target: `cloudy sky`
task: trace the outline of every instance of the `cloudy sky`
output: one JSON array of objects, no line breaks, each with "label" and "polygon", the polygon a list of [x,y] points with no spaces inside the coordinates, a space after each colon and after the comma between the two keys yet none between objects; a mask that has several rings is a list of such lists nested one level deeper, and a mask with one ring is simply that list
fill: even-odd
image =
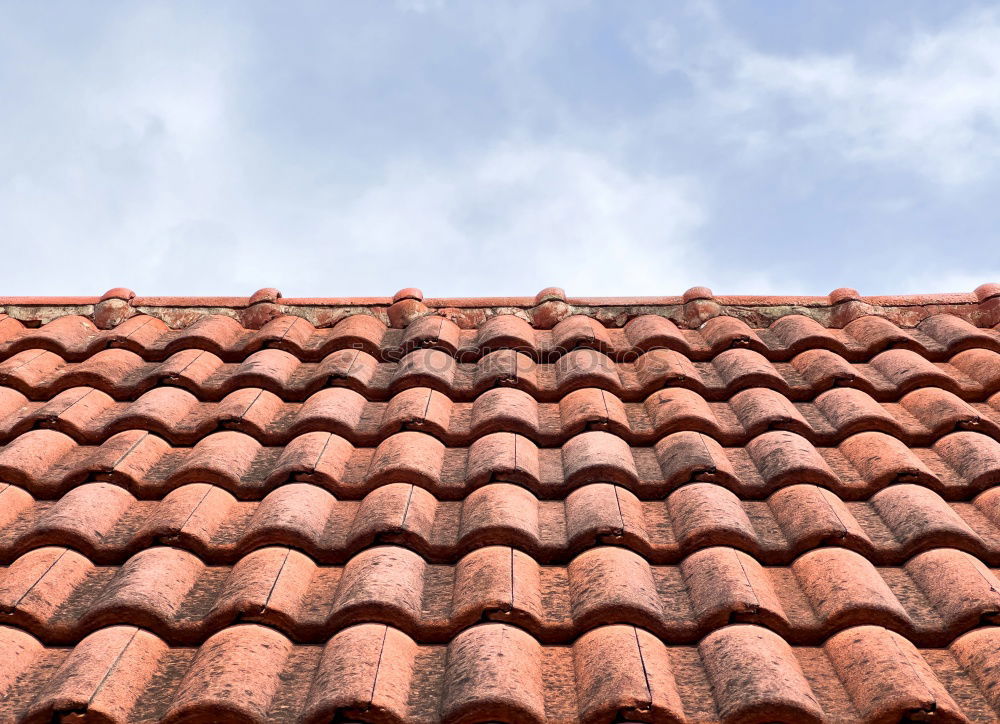
[{"label": "cloudy sky", "polygon": [[561,285],[572,295],[667,295],[705,284],[719,293],[821,294],[849,285],[869,294],[971,290],[983,281],[1000,281],[1000,4],[937,0],[614,2],[404,0],[396,2],[0,3],[0,294],[96,294],[123,285],[143,294],[245,294],[273,285],[289,296],[385,295],[415,285],[431,296],[533,294],[544,286]]}]

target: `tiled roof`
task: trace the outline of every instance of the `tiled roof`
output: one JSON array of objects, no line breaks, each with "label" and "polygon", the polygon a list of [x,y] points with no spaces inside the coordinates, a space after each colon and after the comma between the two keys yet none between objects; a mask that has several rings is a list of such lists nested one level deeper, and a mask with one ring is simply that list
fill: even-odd
[{"label": "tiled roof", "polygon": [[434,300],[411,288],[389,299],[289,299],[270,289],[246,298],[143,298],[119,288],[99,298],[0,298],[0,604],[0,721],[696,722],[998,720],[1000,714],[1000,285],[984,285],[971,294],[869,298],[843,288],[826,297],[717,297],[703,287],[665,298],[573,299],[552,288],[533,298]]}]

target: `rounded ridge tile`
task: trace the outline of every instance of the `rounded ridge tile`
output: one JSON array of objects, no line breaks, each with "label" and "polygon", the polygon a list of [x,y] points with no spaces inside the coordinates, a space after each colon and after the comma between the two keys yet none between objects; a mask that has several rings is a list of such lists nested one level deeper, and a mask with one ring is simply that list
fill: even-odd
[{"label": "rounded ridge tile", "polygon": [[531,635],[517,628],[502,623],[491,623],[464,630],[448,644],[444,694],[441,709],[442,720],[450,724],[495,720],[540,723],[546,720],[542,647]]},{"label": "rounded ridge tile", "polygon": [[561,287],[546,287],[536,294],[534,298],[534,302],[536,305],[550,301],[557,301],[566,302],[567,300],[566,293]]},{"label": "rounded ridge tile", "polygon": [[956,472],[964,485],[975,490],[981,490],[987,487],[1000,484],[1000,442],[980,433],[965,431],[955,432],[940,439],[932,446],[933,450]]},{"label": "rounded ridge tile", "polygon": [[808,484],[799,484],[780,489],[771,495],[767,501],[782,532],[795,550],[803,550],[828,544],[853,545],[868,549],[872,546],[871,540],[841,499],[826,489]]},{"label": "rounded ridge tile", "polygon": [[738,624],[715,631],[702,640],[698,648],[712,687],[719,713],[724,721],[777,721],[820,722],[823,718],[823,712],[790,646],[777,634],[758,626]]},{"label": "rounded ridge tile", "polygon": [[649,416],[657,433],[660,434],[683,431],[698,432],[717,436],[721,433],[722,427],[708,402],[697,392],[683,388],[669,388],[652,393],[643,403],[644,410]]},{"label": "rounded ridge tile", "polygon": [[410,718],[408,699],[413,686],[418,648],[414,641],[400,631],[381,624],[364,623],[346,629],[334,635],[326,645],[306,700],[303,720],[311,724],[361,716],[374,716],[377,720],[402,724]]},{"label": "rounded ridge tile", "polygon": [[49,678],[33,701],[26,718],[59,721],[64,716],[80,715],[99,721],[121,723],[128,722],[130,713],[145,693],[149,683],[157,671],[160,661],[167,654],[167,646],[154,635],[132,626],[114,626],[91,633],[71,650],[55,673]]},{"label": "rounded ridge tile", "polygon": [[39,657],[44,655],[44,648],[40,642],[31,635],[19,629],[0,624],[0,651],[4,652],[4,666],[0,667],[0,697],[6,698],[12,693],[11,688],[25,671],[29,670]]},{"label": "rounded ridge tile", "polygon": [[189,552],[170,547],[152,547],[139,552],[125,563],[92,603],[83,620],[85,627],[95,627],[123,621],[162,632],[171,624],[189,592],[194,586],[205,567],[201,560]]},{"label": "rounded ridge tile", "polygon": [[582,481],[589,482],[614,482],[629,486],[637,484],[639,479],[631,449],[623,439],[611,433],[598,431],[580,433],[567,441],[562,448],[563,468],[567,482],[572,485]]},{"label": "rounded ridge tile", "polygon": [[905,444],[898,439],[880,432],[861,432],[846,438],[838,447],[845,457],[858,472],[864,481],[871,486],[880,488],[893,483],[917,482],[931,485],[936,487],[940,484],[937,477]]},{"label": "rounded ridge tile", "polygon": [[714,298],[712,290],[704,286],[696,286],[690,288],[683,293],[682,297],[682,301],[686,303],[699,300],[710,300]]},{"label": "rounded ridge tile", "polygon": [[949,648],[956,658],[969,672],[982,693],[989,702],[995,712],[1000,712],[1000,627],[988,627],[972,631],[956,639]]},{"label": "rounded ridge tile", "polygon": [[905,547],[936,545],[966,547],[970,544],[977,546],[981,544],[981,539],[957,513],[935,492],[916,484],[901,484],[887,487],[872,497],[871,502],[874,509],[900,543]]},{"label": "rounded ridge tile", "polygon": [[826,626],[836,628],[871,623],[909,627],[911,622],[908,614],[874,566],[858,553],[841,548],[830,547],[809,551],[794,561],[791,568],[814,610]]},{"label": "rounded ridge tile", "polygon": [[671,434],[658,441],[655,446],[656,457],[668,488],[676,488],[687,483],[697,481],[714,482],[731,487],[739,487],[739,479],[723,448],[713,439],[697,432],[686,431]]},{"label": "rounded ridge tile", "polygon": [[432,436],[417,431],[402,431],[387,438],[376,448],[369,471],[368,478],[371,483],[386,482],[402,482],[419,481],[430,487],[436,487],[440,482],[445,450],[444,445]]},{"label": "rounded ridge tile", "polygon": [[689,347],[685,339],[673,321],[660,315],[647,314],[635,317],[628,321],[624,327],[625,336],[632,348],[641,353],[658,348],[682,350],[687,351]]},{"label": "rounded ridge tile", "polygon": [[603,546],[583,552],[571,561],[567,568],[573,622],[579,628],[589,628],[599,625],[626,621],[649,628],[658,626],[664,614],[659,594],[649,564],[638,555],[623,548]]},{"label": "rounded ridge tile", "polygon": [[819,485],[836,486],[839,482],[837,477],[815,447],[804,438],[796,433],[785,431],[773,431],[764,433],[753,439],[746,445],[746,449],[765,482],[772,487],[778,487],[787,483],[813,483]]},{"label": "rounded ridge tile", "polygon": [[992,283],[985,283],[979,286],[973,291],[978,301],[982,303],[998,296],[1000,296],[1000,284]]},{"label": "rounded ridge tile", "polygon": [[248,299],[248,305],[252,305],[264,302],[275,303],[283,296],[280,290],[273,288],[262,288],[253,293]]},{"label": "rounded ridge tile", "polygon": [[851,288],[844,287],[838,288],[829,293],[828,297],[831,304],[838,304],[849,301],[860,301],[861,297],[859,292],[855,289]]},{"label": "rounded ridge tile", "polygon": [[712,546],[728,546],[753,549],[757,544],[757,535],[739,499],[733,493],[722,487],[708,483],[694,483],[680,488],[669,495],[667,502],[670,518],[676,537],[681,544],[693,548]]},{"label": "rounded ridge tile", "polygon": [[180,683],[166,717],[167,721],[176,722],[199,717],[203,719],[233,718],[248,722],[266,722],[272,701],[281,683],[281,676],[292,648],[291,642],[280,633],[260,625],[244,624],[228,628],[212,636],[198,649],[193,661]]},{"label": "rounded ridge tile", "polygon": [[572,646],[579,714],[582,722],[591,723],[610,721],[617,718],[624,720],[646,720],[653,716],[655,721],[682,722],[686,719],[666,648],[660,640],[643,630],[628,625],[613,625],[596,629],[581,636]]},{"label": "rounded ridge tile", "polygon": [[463,502],[458,540],[470,542],[488,536],[490,540],[497,543],[501,542],[513,545],[526,543],[537,545],[540,539],[539,502],[530,491],[515,485],[499,483],[484,486],[470,493]]},{"label": "rounded ridge tile", "polygon": [[397,627],[413,630],[419,625],[421,615],[425,573],[427,565],[419,555],[404,548],[389,546],[381,546],[364,550],[353,557],[344,568],[334,599],[333,610],[340,618],[348,620],[358,616],[368,617],[377,614]]},{"label": "rounded ridge tile", "polygon": [[717,628],[733,622],[756,622],[787,629],[788,618],[767,573],[756,560],[742,552],[729,547],[711,547],[693,553],[681,562],[680,569],[691,598],[695,621],[702,627]]},{"label": "rounded ridge tile", "polygon": [[540,428],[537,401],[526,392],[513,388],[494,388],[484,392],[474,400],[471,412],[471,428],[474,434],[483,435],[496,432],[511,432],[530,435],[537,435]]},{"label": "rounded ridge tile", "polygon": [[912,644],[901,636],[878,626],[865,625],[846,630],[831,637],[823,647],[864,721],[898,721],[905,719],[917,720],[931,716],[947,721],[965,721],[965,716],[928,664]]},{"label": "rounded ridge tile", "polygon": [[970,628],[982,623],[1000,623],[1000,580],[980,561],[970,554],[951,548],[940,548],[927,551],[911,558],[905,565],[905,570],[916,583],[941,617],[950,633]]},{"label": "rounded ridge tile", "polygon": [[537,446],[528,439],[514,433],[498,432],[485,435],[477,439],[469,446],[466,476],[466,480],[470,486],[477,487],[493,482],[517,482],[533,487],[538,487],[540,479],[539,452]]},{"label": "rounded ridge tile", "polygon": [[319,546],[328,520],[336,507],[336,499],[327,491],[314,485],[302,483],[291,483],[272,490],[256,509],[247,527],[247,536],[259,541],[291,546],[307,544],[314,548]]}]

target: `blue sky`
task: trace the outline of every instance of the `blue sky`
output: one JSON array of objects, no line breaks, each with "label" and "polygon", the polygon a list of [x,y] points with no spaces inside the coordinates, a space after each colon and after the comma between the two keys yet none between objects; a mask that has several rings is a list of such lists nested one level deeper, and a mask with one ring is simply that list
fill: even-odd
[{"label": "blue sky", "polygon": [[0,223],[5,261],[0,267],[0,294],[95,294],[124,285],[142,294],[245,294],[273,285],[289,296],[386,295],[416,285],[430,296],[532,295],[544,286],[561,285],[572,295],[667,295],[705,284],[719,293],[823,294],[845,285],[869,294],[962,291],[1000,278],[1000,4],[908,0],[781,2],[467,2],[411,0],[396,2],[0,3]]}]

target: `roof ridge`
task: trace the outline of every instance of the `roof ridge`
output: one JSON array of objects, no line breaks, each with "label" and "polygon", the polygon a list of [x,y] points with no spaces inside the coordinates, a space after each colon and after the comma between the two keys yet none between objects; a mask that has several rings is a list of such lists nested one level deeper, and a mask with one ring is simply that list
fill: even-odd
[{"label": "roof ridge", "polygon": [[91,318],[99,328],[108,329],[138,313],[157,317],[173,328],[186,327],[205,316],[219,314],[237,319],[244,327],[256,329],[280,315],[300,316],[317,327],[329,327],[349,315],[360,313],[372,314],[393,328],[401,328],[422,317],[435,314],[451,320],[461,328],[471,329],[499,314],[517,315],[538,329],[549,329],[572,315],[590,316],[606,326],[618,328],[634,317],[651,314],[669,318],[682,327],[693,328],[716,316],[732,316],[760,327],[791,314],[809,316],[827,327],[839,327],[863,315],[882,316],[902,326],[913,326],[932,314],[953,314],[982,327],[1000,323],[1000,284],[986,283],[967,293],[862,296],[855,289],[839,288],[824,296],[790,295],[715,295],[707,287],[693,287],[680,296],[616,297],[569,297],[562,289],[548,288],[531,297],[482,297],[424,298],[420,289],[403,289],[392,297],[286,298],[277,289],[262,289],[249,296],[139,296],[129,289],[111,289],[102,296],[52,297],[0,297],[0,311],[27,324],[43,324],[63,316],[78,315]]}]

